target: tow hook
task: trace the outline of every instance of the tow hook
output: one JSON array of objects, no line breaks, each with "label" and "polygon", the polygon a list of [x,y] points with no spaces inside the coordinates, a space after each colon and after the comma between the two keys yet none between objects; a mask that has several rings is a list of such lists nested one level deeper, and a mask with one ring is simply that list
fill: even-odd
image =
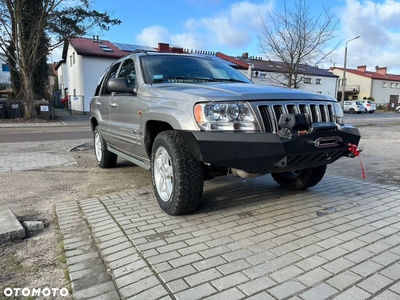
[{"label": "tow hook", "polygon": [[348,143],[347,148],[348,151],[347,156],[350,157],[355,157],[360,155],[360,154],[363,150],[364,149],[358,148],[358,146],[354,144]]},{"label": "tow hook", "polygon": [[360,153],[364,150],[362,149],[357,147],[357,145],[349,143],[348,142],[347,147],[348,152],[347,155],[349,157],[354,157],[358,156],[360,161],[360,164],[362,176],[365,180],[366,176],[365,171],[361,160]]}]

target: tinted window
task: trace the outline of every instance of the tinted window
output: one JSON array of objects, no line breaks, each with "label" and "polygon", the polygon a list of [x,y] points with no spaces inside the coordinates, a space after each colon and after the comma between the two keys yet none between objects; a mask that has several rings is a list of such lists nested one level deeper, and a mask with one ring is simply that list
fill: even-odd
[{"label": "tinted window", "polygon": [[117,71],[120,65],[120,63],[116,63],[118,64],[112,65],[110,69],[106,76],[102,86],[102,90],[101,94],[103,95],[107,95],[111,94],[111,92],[107,90],[107,83],[110,78],[115,78],[116,76]]},{"label": "tinted window", "polygon": [[127,78],[128,84],[133,87],[135,83],[136,75],[134,63],[132,59],[128,59],[124,61],[122,66],[118,75],[118,77],[123,77]]},{"label": "tinted window", "polygon": [[103,74],[96,87],[95,93],[94,96],[98,96],[100,95],[101,85],[104,80],[105,77],[108,72],[108,68]]}]

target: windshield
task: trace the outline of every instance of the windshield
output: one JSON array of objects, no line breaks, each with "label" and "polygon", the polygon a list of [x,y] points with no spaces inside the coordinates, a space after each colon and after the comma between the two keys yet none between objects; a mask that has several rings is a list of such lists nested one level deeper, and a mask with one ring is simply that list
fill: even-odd
[{"label": "windshield", "polygon": [[145,82],[149,84],[157,83],[174,82],[198,83],[201,82],[236,82],[251,83],[250,80],[238,71],[230,67],[212,59],[182,55],[151,55],[141,57],[142,66],[145,76]]}]

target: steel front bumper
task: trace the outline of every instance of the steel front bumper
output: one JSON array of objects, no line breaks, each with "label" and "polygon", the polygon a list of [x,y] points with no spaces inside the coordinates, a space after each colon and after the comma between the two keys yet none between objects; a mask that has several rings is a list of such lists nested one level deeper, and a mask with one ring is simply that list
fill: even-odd
[{"label": "steel front bumper", "polygon": [[273,133],[223,132],[213,132],[197,131],[193,132],[185,131],[178,131],[183,140],[197,160],[204,162],[226,167],[230,167],[244,170],[249,172],[262,173],[270,173],[307,168],[330,164],[343,156],[350,156],[347,145],[350,144],[358,145],[360,138],[360,134],[357,128],[348,125],[343,127],[343,131],[327,131],[315,132],[305,135],[288,139],[284,139]]}]

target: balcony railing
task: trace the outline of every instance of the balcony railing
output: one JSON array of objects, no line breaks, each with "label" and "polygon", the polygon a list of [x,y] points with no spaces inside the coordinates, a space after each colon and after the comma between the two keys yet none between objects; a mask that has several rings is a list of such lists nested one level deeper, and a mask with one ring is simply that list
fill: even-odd
[{"label": "balcony railing", "polygon": [[[346,85],[345,88],[345,95],[346,93],[348,94],[355,93],[353,94],[358,94],[360,90],[360,85]],[[338,93],[342,93],[342,86],[339,86],[338,89]]]}]

